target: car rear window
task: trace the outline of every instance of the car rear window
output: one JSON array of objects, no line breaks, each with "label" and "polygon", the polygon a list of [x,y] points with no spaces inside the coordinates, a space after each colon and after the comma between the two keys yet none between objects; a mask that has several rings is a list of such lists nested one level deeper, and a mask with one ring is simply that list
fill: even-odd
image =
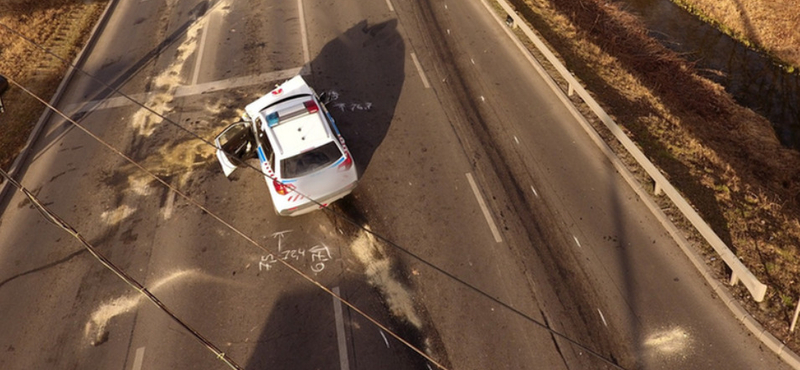
[{"label": "car rear window", "polygon": [[329,143],[314,149],[283,160],[281,162],[281,174],[282,178],[294,178],[303,176],[324,168],[329,166],[343,156],[335,142],[329,142]]}]

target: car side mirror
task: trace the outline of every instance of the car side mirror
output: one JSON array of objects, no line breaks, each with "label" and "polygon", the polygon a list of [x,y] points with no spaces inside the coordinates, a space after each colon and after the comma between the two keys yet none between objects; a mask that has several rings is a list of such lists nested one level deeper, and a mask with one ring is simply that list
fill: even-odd
[{"label": "car side mirror", "polygon": [[329,103],[338,99],[338,93],[334,91],[323,91],[318,95],[319,100],[322,104],[327,106]]},{"label": "car side mirror", "polygon": [[320,94],[319,97],[320,102],[324,105],[326,105],[331,101],[330,98],[329,94],[325,91]]}]

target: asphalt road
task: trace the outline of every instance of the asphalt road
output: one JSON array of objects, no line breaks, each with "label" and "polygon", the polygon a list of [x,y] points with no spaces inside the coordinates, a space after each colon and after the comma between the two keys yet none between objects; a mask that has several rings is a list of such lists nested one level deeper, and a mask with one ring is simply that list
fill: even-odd
[{"label": "asphalt road", "polygon": [[[450,369],[596,369],[620,367],[650,369],[787,369],[736,322],[671,239],[523,57],[480,1],[361,1],[289,0],[270,1],[121,0],[82,69],[147,106],[138,106],[84,75],[75,77],[59,106],[97,135],[205,207],[202,211],[60,118],[48,123],[20,180],[113,261],[153,291],[173,311],[247,369],[427,369],[432,364],[304,278],[340,292],[342,297]],[[1,204],[0,243],[0,369],[222,369],[226,366],[175,323],[100,265],[67,234],[49,224],[17,193]],[[329,106],[357,163],[362,181],[353,194],[323,211],[292,219],[275,216],[261,174],[241,168],[230,182],[221,173],[211,147],[193,135],[208,140],[242,113],[244,105],[298,72],[317,90],[336,90],[339,98]],[[260,249],[209,215],[209,211],[259,243]],[[297,268],[303,277],[278,263],[281,258]]]}]

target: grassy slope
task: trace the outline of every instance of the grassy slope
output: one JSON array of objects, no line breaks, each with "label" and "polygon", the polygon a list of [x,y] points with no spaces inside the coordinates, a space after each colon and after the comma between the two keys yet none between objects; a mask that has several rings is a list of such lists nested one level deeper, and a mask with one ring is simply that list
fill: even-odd
[{"label": "grassy slope", "polygon": [[764,51],[785,65],[787,70],[796,71],[800,68],[800,11],[797,6],[796,0],[672,0],[712,24],[727,34],[741,41],[750,46]]},{"label": "grassy slope", "polygon": [[[104,8],[107,1],[61,0],[1,0],[0,5],[0,23],[32,40],[69,61],[73,60],[98,17]],[[37,48],[9,30],[0,26],[0,73],[18,82],[46,100],[52,96],[65,73],[67,66],[59,60]],[[43,105],[17,88],[12,86],[3,98],[7,112],[0,117],[0,167],[8,169],[19,151],[24,145],[28,135],[44,109]]]},{"label": "grassy slope", "polygon": [[[788,324],[800,294],[798,257],[800,242],[800,153],[781,147],[768,121],[736,103],[721,87],[696,75],[692,65],[651,38],[641,21],[608,0],[510,0],[555,49],[568,67],[584,82],[595,97],[694,206],[703,217],[769,289],[765,303],[755,305],[741,286],[732,288],[752,313],[779,338],[796,350],[800,349],[796,335],[788,333]],[[722,279],[726,275],[718,259],[712,263],[713,252],[689,231],[689,236],[706,254]]]}]

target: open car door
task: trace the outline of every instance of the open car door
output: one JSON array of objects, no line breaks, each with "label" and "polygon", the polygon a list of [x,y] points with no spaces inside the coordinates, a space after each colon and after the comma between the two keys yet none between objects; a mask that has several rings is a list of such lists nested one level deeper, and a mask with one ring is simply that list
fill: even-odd
[{"label": "open car door", "polygon": [[238,122],[229,126],[225,129],[215,138],[216,154],[226,177],[228,177],[249,158],[253,158],[255,153],[255,142],[253,134],[248,122]]}]

